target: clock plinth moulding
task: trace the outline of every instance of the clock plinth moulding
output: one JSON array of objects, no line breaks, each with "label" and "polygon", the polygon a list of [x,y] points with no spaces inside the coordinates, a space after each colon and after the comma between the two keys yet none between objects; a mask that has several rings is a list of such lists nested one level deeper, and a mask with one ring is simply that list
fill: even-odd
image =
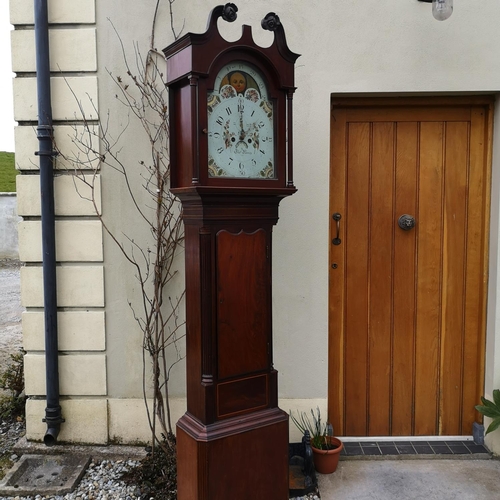
[{"label": "clock plinth moulding", "polygon": [[178,500],[221,500],[255,498],[288,499],[288,415],[278,407],[277,373],[273,365],[272,340],[272,227],[277,223],[279,202],[296,191],[293,183],[292,102],[294,90],[294,65],[298,56],[288,49],[283,28],[276,13],[269,13],[262,22],[262,28],[274,31],[274,43],[263,49],[253,42],[251,27],[244,25],[241,39],[229,43],[218,33],[217,20],[235,21],[237,9],[234,3],[212,9],[206,33],[185,35],[164,50],[167,62],[167,84],[169,91],[171,190],[180,198],[185,226],[186,282],[187,413],[177,423]]}]

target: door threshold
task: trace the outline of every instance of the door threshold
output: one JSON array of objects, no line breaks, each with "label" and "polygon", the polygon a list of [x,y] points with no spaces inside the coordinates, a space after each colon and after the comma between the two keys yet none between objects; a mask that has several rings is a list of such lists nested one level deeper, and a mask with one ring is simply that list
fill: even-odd
[{"label": "door threshold", "polygon": [[427,436],[373,436],[365,437],[367,436],[356,437],[348,436],[344,437],[338,436],[344,443],[353,442],[383,442],[420,441],[428,442],[431,441],[473,441],[473,435],[459,436],[435,436],[429,435]]},{"label": "door threshold", "polygon": [[474,442],[472,436],[425,436],[385,437],[351,437],[341,438],[344,445],[340,455],[346,458],[370,459],[377,458],[395,459],[428,458],[491,458],[491,454],[485,446]]}]

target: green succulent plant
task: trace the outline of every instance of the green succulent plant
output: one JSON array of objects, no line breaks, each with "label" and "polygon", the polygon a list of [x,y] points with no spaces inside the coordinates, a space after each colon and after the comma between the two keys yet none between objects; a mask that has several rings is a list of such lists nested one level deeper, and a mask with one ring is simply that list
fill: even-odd
[{"label": "green succulent plant", "polygon": [[493,402],[481,396],[482,405],[476,405],[475,408],[476,410],[485,416],[493,419],[486,431],[485,435],[497,429],[500,425],[500,390],[496,388],[493,392]]},{"label": "green succulent plant", "polygon": [[292,421],[304,435],[306,430],[310,433],[311,444],[314,448],[328,450],[336,447],[330,444],[328,440],[329,436],[333,435],[333,428],[329,422],[322,423],[320,410],[317,406],[317,416],[311,408],[312,421],[309,417],[306,412],[297,412],[298,416],[297,417],[293,415],[292,411],[288,412]]}]

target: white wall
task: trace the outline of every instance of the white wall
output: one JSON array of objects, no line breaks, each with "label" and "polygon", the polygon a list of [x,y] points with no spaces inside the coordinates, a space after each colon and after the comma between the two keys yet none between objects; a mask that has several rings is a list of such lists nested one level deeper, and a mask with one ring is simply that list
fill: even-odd
[{"label": "white wall", "polygon": [[[330,98],[332,94],[412,94],[495,93],[500,91],[500,37],[498,33],[500,3],[496,0],[477,2],[456,2],[454,15],[445,23],[433,20],[430,5],[416,0],[246,0],[238,0],[238,20],[232,24],[220,22],[220,31],[230,40],[239,38],[242,23],[252,25],[257,43],[269,46],[273,35],[260,29],[260,20],[270,11],[276,12],[284,25],[290,50],[303,54],[297,61],[294,119],[295,179],[299,192],[281,203],[279,223],[274,231],[273,252],[273,305],[275,365],[279,372],[279,390],[285,411],[293,407],[324,405],[327,395],[328,298],[329,196]],[[134,46],[143,54],[149,43],[154,5],[130,0],[119,2],[95,2],[96,31],[84,25],[93,22],[94,2],[86,0],[80,8],[82,16],[77,33],[97,47],[97,74],[93,74],[92,46],[82,63],[89,76],[74,76],[84,107],[87,103],[86,90],[97,96],[101,116],[111,116],[109,134],[117,138],[129,124],[121,139],[122,155],[132,170],[132,183],[143,203],[138,163],[148,156],[147,138],[116,98],[116,87],[109,75],[127,77],[119,34],[128,60],[135,71],[136,60]],[[103,234],[106,329],[106,377],[109,417],[113,422],[112,407],[118,412],[123,398],[129,398],[142,405],[142,361],[141,338],[128,303],[139,304],[140,294],[132,270],[110,238]],[[500,195],[498,191],[499,138],[495,142],[492,211],[492,249],[488,322],[487,391],[500,386],[500,344],[497,340],[499,319],[497,300],[498,234]],[[125,234],[146,246],[152,242],[149,233],[140,223],[128,199],[123,179],[110,169],[102,171],[102,211],[105,222],[115,234]],[[175,29],[204,33],[209,11],[215,4],[202,0],[177,0],[173,5]],[[66,65],[71,75],[78,56],[78,47],[66,42],[68,33],[62,31],[52,35],[54,57]],[[161,2],[156,28],[155,47],[160,50],[173,40],[167,2]],[[20,118],[33,120],[33,102],[23,100],[33,86],[27,77],[17,88],[17,113]],[[52,22],[71,23],[71,13],[63,0],[50,1]],[[19,32],[12,38],[20,53],[14,62],[22,72],[33,63],[29,57],[21,57],[23,43],[30,34]],[[11,16],[30,24],[23,11],[32,11],[32,0],[11,1]],[[180,364],[173,373],[172,392],[174,396],[184,397],[184,365]],[[183,255],[180,254],[178,282],[169,292],[173,297],[183,290]],[[66,97],[59,118],[67,117],[71,96]],[[30,134],[26,126],[19,134],[19,139]],[[30,162],[26,159],[23,170],[31,170]],[[91,85],[78,86],[87,77]]]},{"label": "white wall", "polygon": [[17,216],[17,199],[15,193],[0,193],[0,259],[7,259],[14,260],[19,258],[18,238],[17,229],[17,225],[21,218]]},{"label": "white wall", "polygon": [[[331,94],[404,94],[497,92],[500,88],[500,38],[497,33],[500,16],[500,4],[493,0],[479,2],[457,2],[453,15],[446,23],[433,20],[430,5],[412,0],[349,0],[304,2],[299,0],[239,0],[238,20],[231,25],[220,21],[220,29],[228,39],[238,39],[242,23],[253,25],[255,40],[262,45],[270,44],[273,36],[260,28],[260,21],[270,10],[278,13],[285,28],[289,47],[303,55],[297,60],[295,106],[295,181],[299,193],[281,202],[279,223],[274,231],[273,282],[275,365],[280,372],[279,387],[282,398],[327,398],[328,248],[328,205],[330,101]],[[134,40],[144,49],[149,36],[152,13],[141,4],[129,1],[126,9],[117,9],[109,2],[98,2],[99,46],[98,50],[101,109],[109,108],[117,121],[124,120],[124,111],[117,105],[106,69],[118,74],[123,73],[123,64],[115,33],[105,20],[108,16],[122,37],[130,58]],[[123,274],[124,266],[111,246],[106,244],[108,284],[114,283],[115,291],[107,287],[107,294],[113,297],[114,314],[107,316],[111,331],[122,332],[130,321],[123,307],[126,291],[133,289],[133,278],[114,279]],[[202,0],[178,1],[173,4],[176,28],[184,26],[184,31],[203,32],[211,4]],[[128,213],[116,194],[117,186],[103,180],[104,211],[125,218]],[[164,5],[158,23],[155,47],[162,48],[172,40],[167,9]],[[110,340],[117,354],[123,355],[130,346],[121,345],[118,337]],[[137,149],[130,151],[132,163],[140,156],[140,141],[136,140]],[[110,375],[110,387],[119,384],[118,375]],[[134,384],[131,380],[123,394],[132,394]]]},{"label": "white wall", "polygon": [[[121,78],[133,88],[133,83],[127,80],[126,67],[120,43],[121,37],[131,71],[137,72],[135,43],[144,58],[149,44],[154,9],[153,5],[129,1],[126,8],[117,9],[114,2],[96,2],[99,97],[101,117],[109,112],[111,117],[109,131],[110,137],[122,136],[116,150],[123,148],[123,159],[129,173],[134,193],[142,207],[154,206],[151,199],[145,192],[140,161],[150,162],[149,138],[140,126],[137,120],[129,116],[131,111],[114,97],[119,91],[110,74]],[[134,318],[134,314],[143,315],[141,294],[134,270],[108,235],[104,234],[106,324],[107,368],[108,396],[113,399],[131,398],[138,401],[138,405],[142,409],[143,379],[142,334]],[[127,238],[132,238],[145,249],[154,245],[149,229],[141,220],[132,204],[122,175],[110,168],[102,170],[102,203],[103,217],[111,231],[119,238],[128,252],[133,249]],[[161,3],[157,25],[155,46],[160,50],[172,40],[167,23],[168,3]],[[171,392],[174,397],[185,397],[185,364],[181,363],[172,372]],[[183,267],[184,255],[181,250],[178,261],[179,274],[175,285],[166,292],[173,297],[180,296],[184,287]],[[182,17],[177,24],[182,25]],[[146,362],[149,368],[149,358]]]},{"label": "white wall", "polygon": [[[486,340],[486,354],[485,361],[486,365],[485,378],[485,397],[492,400],[492,390],[500,388],[500,297],[499,291],[500,287],[500,275],[499,271],[500,257],[500,170],[500,126],[494,127],[493,145],[493,162],[491,198],[491,217],[490,226],[488,304]],[[496,432],[487,436],[486,443],[495,453],[500,454],[500,433]],[[494,121],[497,125],[500,120],[500,103],[498,95],[495,105],[495,114]],[[485,429],[489,425],[490,419],[485,418]]]}]

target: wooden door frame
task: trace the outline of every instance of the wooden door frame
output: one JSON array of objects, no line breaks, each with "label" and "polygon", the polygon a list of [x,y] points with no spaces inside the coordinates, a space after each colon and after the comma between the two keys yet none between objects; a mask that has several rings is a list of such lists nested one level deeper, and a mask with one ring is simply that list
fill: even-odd
[{"label": "wooden door frame", "polygon": [[[483,106],[487,115],[485,122],[487,127],[485,134],[486,148],[484,158],[484,225],[482,245],[485,250],[482,263],[482,274],[484,278],[482,286],[482,304],[480,313],[481,335],[480,342],[483,347],[478,355],[479,372],[483,374],[478,381],[477,394],[484,394],[486,343],[486,322],[488,301],[489,249],[492,166],[493,136],[493,123],[495,95],[467,95],[453,96],[449,95],[415,96],[347,96],[331,95],[331,121],[334,121],[334,111],[341,113],[350,108],[419,106],[424,107],[448,106],[452,107],[462,105]],[[342,331],[334,344],[332,332],[339,320],[335,318],[339,311],[342,318],[345,307],[345,293],[335,294],[330,277],[334,263],[332,257],[332,239],[337,236],[334,222],[331,217],[339,205],[345,205],[345,200],[333,200],[331,195],[333,186],[337,183],[345,184],[345,169],[341,172],[333,172],[332,167],[337,150],[335,142],[340,140],[345,134],[334,137],[331,125],[330,138],[330,145],[329,216],[330,220],[329,233],[329,282],[328,289],[329,293],[328,308],[328,416],[332,415],[336,408],[344,408],[344,403],[339,400],[332,400],[332,394],[342,395],[339,389],[344,383],[344,374],[342,370],[344,363],[344,324],[341,318],[340,322]],[[339,296],[341,300],[334,305],[332,299]],[[340,415],[342,429],[344,426],[344,416]]]}]

